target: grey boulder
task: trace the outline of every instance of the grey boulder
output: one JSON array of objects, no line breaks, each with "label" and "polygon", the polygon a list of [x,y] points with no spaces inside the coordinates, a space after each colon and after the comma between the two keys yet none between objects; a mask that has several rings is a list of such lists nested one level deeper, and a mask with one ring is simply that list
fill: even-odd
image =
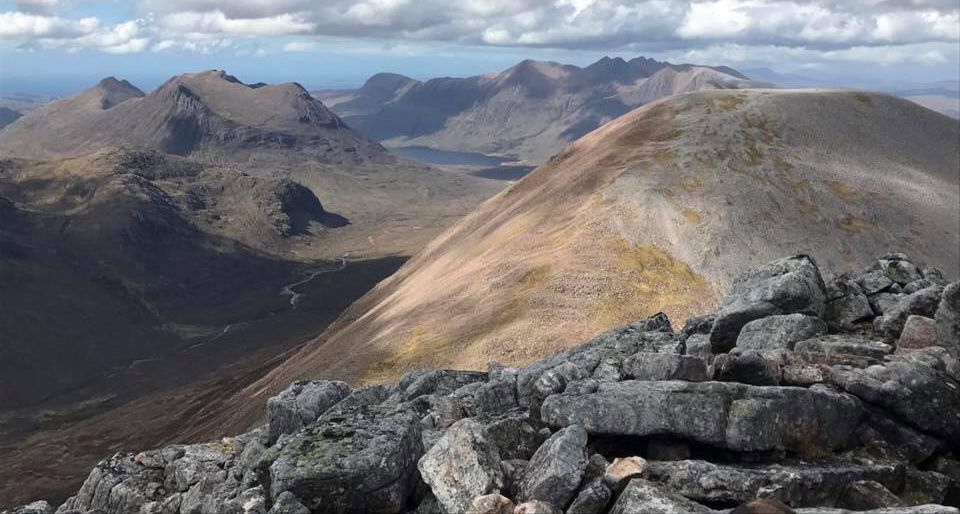
[{"label": "grey boulder", "polygon": [[939,304],[934,316],[936,323],[937,336],[939,345],[947,349],[954,359],[960,359],[960,282],[954,282],[945,287]]},{"label": "grey boulder", "polygon": [[474,498],[493,493],[498,493],[505,485],[505,477],[500,464],[500,456],[497,449],[488,436],[486,427],[473,419],[468,418],[457,422],[449,428],[440,440],[421,458],[417,466],[423,479],[429,486],[443,511],[449,514],[465,512],[471,505]]},{"label": "grey boulder", "polygon": [[363,406],[324,416],[312,426],[284,439],[273,449],[268,470],[271,496],[275,500],[285,491],[291,492],[314,512],[322,505],[323,512],[336,513],[378,512],[383,513],[402,512],[415,487],[417,478],[417,461],[423,453],[419,420],[415,413],[408,410],[379,406]]},{"label": "grey boulder", "polygon": [[676,494],[663,489],[643,479],[633,479],[628,484],[610,510],[610,514],[711,514],[712,510],[700,504]]},{"label": "grey boulder", "polygon": [[343,382],[333,381],[298,381],[291,384],[283,391],[277,395],[268,399],[267,404],[267,410],[269,421],[269,443],[275,442],[281,435],[292,433],[313,422],[328,409],[347,397],[351,391],[350,386]]},{"label": "grey boulder", "polygon": [[735,345],[742,327],[751,321],[772,315],[798,313],[821,317],[824,313],[826,289],[818,268],[811,257],[801,255],[778,260],[742,274],[736,278],[729,293],[723,300],[711,330],[710,337],[713,353],[727,352]]},{"label": "grey boulder", "polygon": [[759,387],[733,383],[668,381],[660,382],[627,381],[616,383],[601,383],[596,393],[580,395],[559,394],[548,397],[541,406],[541,417],[546,423],[560,427],[581,423],[590,434],[676,437],[737,451],[785,450],[799,452],[826,451],[847,446],[849,435],[856,427],[863,412],[859,401],[852,395],[835,392],[823,386],[816,385],[808,389],[791,387]]},{"label": "grey boulder", "polygon": [[784,349],[791,350],[797,342],[827,333],[827,324],[818,317],[795,313],[796,314],[770,316],[749,322],[742,328],[737,339],[736,347],[745,349],[764,350]]},{"label": "grey boulder", "polygon": [[541,500],[561,508],[565,507],[573,499],[587,465],[586,445],[588,437],[585,429],[576,423],[554,433],[534,454],[530,460],[519,486],[518,501]]}]

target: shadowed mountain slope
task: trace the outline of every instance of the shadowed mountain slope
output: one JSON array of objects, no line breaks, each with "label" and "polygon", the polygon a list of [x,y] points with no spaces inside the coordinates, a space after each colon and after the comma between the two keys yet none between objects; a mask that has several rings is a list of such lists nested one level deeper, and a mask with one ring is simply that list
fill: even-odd
[{"label": "shadowed mountain slope", "polygon": [[[708,311],[737,272],[783,254],[809,253],[825,266],[850,268],[867,264],[874,255],[898,248],[956,278],[960,261],[960,175],[957,122],[906,101],[882,95],[829,91],[744,90],[700,92],[672,97],[635,110],[579,140],[444,233],[394,275],[363,297],[321,336],[228,406],[259,405],[264,396],[301,377],[343,378],[358,383],[395,378],[408,369],[430,367],[483,368],[490,359],[512,364],[529,362],[633,319],[662,311],[679,320]],[[254,420],[252,411],[224,412],[239,427]]]},{"label": "shadowed mountain slope", "polygon": [[669,95],[709,88],[737,88],[751,83],[733,69],[671,64],[641,57],[629,61],[606,57],[585,68],[555,63],[526,60],[503,72],[465,78],[438,78],[423,82],[391,74],[374,75],[361,89],[350,92],[323,91],[320,96],[352,126],[389,146],[424,146],[441,149],[516,156],[530,162],[541,162],[574,140],[603,124],[641,105]]}]

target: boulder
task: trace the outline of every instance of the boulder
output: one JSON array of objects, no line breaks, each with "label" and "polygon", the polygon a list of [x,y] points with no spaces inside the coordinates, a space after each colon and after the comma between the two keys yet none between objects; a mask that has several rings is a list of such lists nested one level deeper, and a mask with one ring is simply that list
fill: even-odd
[{"label": "boulder", "polygon": [[716,380],[763,386],[779,385],[781,378],[781,363],[773,359],[769,359],[759,352],[750,350],[742,351],[734,348],[734,352],[719,356],[714,364]]},{"label": "boulder", "polygon": [[857,282],[864,294],[871,295],[879,293],[886,290],[895,282],[881,270],[878,269],[867,272],[858,278]]},{"label": "boulder", "polygon": [[713,353],[727,352],[734,347],[742,327],[751,321],[772,315],[798,313],[821,317],[824,313],[826,289],[819,271],[813,259],[807,256],[795,256],[773,262],[742,274],[734,280],[730,292],[723,300],[710,333]]},{"label": "boulder", "polygon": [[869,300],[871,307],[877,316],[883,316],[885,313],[890,311],[906,295],[883,292],[870,296]]},{"label": "boulder", "polygon": [[500,456],[496,447],[488,437],[486,427],[474,420],[469,418],[460,421],[451,426],[442,437],[420,460],[418,465],[422,478],[429,485],[444,513],[450,514],[464,512],[470,507],[474,498],[493,493],[498,493],[505,485],[505,477],[500,464]]},{"label": "boulder", "polygon": [[770,316],[749,322],[742,328],[736,342],[736,348],[762,350],[786,349],[791,350],[797,342],[827,333],[827,324],[818,317],[799,314],[795,314]]},{"label": "boulder", "polygon": [[43,500],[39,500],[23,506],[15,508],[11,511],[3,511],[4,514],[28,514],[54,514],[54,508],[47,502]]},{"label": "boulder", "polygon": [[855,329],[855,324],[862,321],[866,321],[873,318],[875,314],[866,295],[860,293],[841,297],[826,304],[825,319],[831,326],[847,330]]},{"label": "boulder", "polygon": [[938,286],[933,286],[905,296],[894,306],[884,313],[882,328],[885,340],[891,343],[898,339],[909,315],[918,315],[928,317],[934,317],[941,299],[942,288]]},{"label": "boulder", "polygon": [[705,381],[709,379],[706,363],[701,358],[685,355],[648,352],[640,352],[628,358],[622,363],[622,372],[625,377],[641,380],[670,380]]},{"label": "boulder", "polygon": [[914,469],[909,469],[906,474],[906,484],[901,496],[908,505],[941,504],[945,501],[950,485],[950,478],[942,474],[935,471],[922,471]]},{"label": "boulder", "polygon": [[305,507],[292,493],[285,491],[276,498],[268,514],[310,514],[310,510]]},{"label": "boulder", "polygon": [[518,501],[540,500],[561,508],[566,507],[575,495],[587,464],[586,446],[587,442],[587,433],[581,425],[572,424],[554,433],[532,456],[520,483],[517,497]]},{"label": "boulder", "polygon": [[895,464],[857,463],[838,460],[830,460],[814,463],[799,462],[788,464],[775,464],[760,466],[715,464],[700,460],[683,461],[649,461],[642,478],[676,492],[686,498],[705,503],[739,503],[748,501],[760,495],[775,498],[793,507],[833,506],[841,496],[849,483],[864,480],[876,481],[898,492],[904,487],[904,466]]},{"label": "boulder", "polygon": [[948,350],[954,359],[960,360],[960,282],[954,282],[945,287],[934,317],[936,324],[938,344]]},{"label": "boulder", "polygon": [[466,514],[514,514],[515,505],[511,500],[499,494],[491,494],[477,497],[472,502],[469,508],[467,509]]},{"label": "boulder", "polygon": [[615,458],[613,462],[607,467],[603,475],[603,482],[615,492],[620,492],[631,479],[641,477],[647,462],[641,457],[637,456],[622,458]]},{"label": "boulder", "polygon": [[380,406],[362,406],[323,416],[313,425],[279,442],[263,466],[267,467],[271,496],[275,500],[285,491],[291,492],[314,512],[321,504],[324,512],[333,513],[373,512],[402,512],[417,483],[417,462],[423,452],[420,425],[417,415],[409,410]]},{"label": "boulder", "polygon": [[948,507],[940,505],[922,505],[910,507],[890,507],[865,511],[855,511],[837,508],[823,508],[797,509],[793,511],[796,514],[960,514],[960,510],[952,507]]},{"label": "boulder", "polygon": [[432,370],[434,371],[421,372],[411,376],[405,376],[406,380],[402,378],[400,383],[401,397],[404,401],[409,401],[419,397],[432,394],[443,395],[450,394],[468,384],[487,380],[487,373],[481,372],[450,370]]},{"label": "boulder", "polygon": [[566,511],[566,514],[599,514],[604,511],[610,500],[612,495],[611,490],[600,481],[593,481],[582,488]]},{"label": "boulder", "polygon": [[873,480],[860,480],[846,484],[836,503],[836,507],[858,511],[863,511],[881,508],[902,506],[900,499],[886,488],[883,484]]},{"label": "boulder", "polygon": [[949,355],[941,347],[932,347],[889,356],[884,364],[861,369],[845,366],[834,366],[831,371],[831,382],[871,404],[883,407],[895,415],[902,421],[923,431],[949,441],[960,441],[960,385],[947,374],[946,368]]},{"label": "boulder", "polygon": [[937,344],[937,329],[935,320],[927,317],[915,315],[910,315],[906,321],[897,343],[897,350],[909,350],[929,347]]},{"label": "boulder", "polygon": [[901,285],[905,285],[915,280],[923,278],[918,268],[903,254],[890,254],[885,256],[877,261],[877,266],[882,273],[896,283]]},{"label": "boulder", "polygon": [[281,435],[290,434],[313,422],[327,410],[345,398],[351,391],[350,386],[343,382],[325,381],[298,381],[291,384],[283,391],[277,395],[268,399],[267,404],[267,412],[269,420],[269,444],[275,442]]},{"label": "boulder", "polygon": [[799,353],[806,353],[821,354],[828,357],[839,355],[855,356],[864,357],[873,361],[879,361],[895,349],[891,346],[879,341],[871,341],[855,335],[826,335],[796,343],[795,351]]},{"label": "boulder", "polygon": [[615,383],[601,383],[597,392],[583,395],[558,394],[546,398],[541,409],[541,418],[548,424],[559,427],[582,423],[590,434],[645,436],[659,435],[687,439],[704,444],[737,451],[787,450],[804,453],[825,451],[845,447],[862,414],[860,403],[854,396],[836,392],[819,385],[807,389],[790,387],[759,387],[733,383],[668,381],[660,382],[626,381]]},{"label": "boulder", "polygon": [[610,514],[712,514],[712,510],[702,505],[681,496],[660,488],[643,479],[633,479],[628,484],[609,511]]}]

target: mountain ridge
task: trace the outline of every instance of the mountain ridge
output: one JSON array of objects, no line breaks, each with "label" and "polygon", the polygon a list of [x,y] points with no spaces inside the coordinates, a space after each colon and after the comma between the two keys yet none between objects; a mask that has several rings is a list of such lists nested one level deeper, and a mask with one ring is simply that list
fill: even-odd
[{"label": "mountain ridge", "polygon": [[324,91],[317,94],[351,125],[389,146],[424,146],[444,150],[468,151],[515,157],[523,161],[539,163],[575,139],[633,108],[670,94],[705,88],[743,87],[752,83],[743,75],[730,68],[671,64],[641,57],[629,60],[605,57],[585,67],[527,59],[503,71],[464,78],[436,78],[421,82],[408,77],[375,75],[356,91]]}]

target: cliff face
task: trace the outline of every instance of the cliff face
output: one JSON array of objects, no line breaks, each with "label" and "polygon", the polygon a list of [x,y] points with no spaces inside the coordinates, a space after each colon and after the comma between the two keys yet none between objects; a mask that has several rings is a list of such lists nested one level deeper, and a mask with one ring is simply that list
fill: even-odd
[{"label": "cliff face", "polygon": [[[955,459],[960,433],[960,283],[947,284],[938,270],[917,265],[901,254],[887,254],[858,274],[841,274],[825,282],[814,260],[804,255],[781,259],[738,275],[716,313],[691,320],[678,332],[662,313],[606,333],[572,349],[518,369],[491,364],[487,372],[436,370],[407,373],[398,383],[351,389],[346,383],[321,380],[297,382],[267,402],[267,424],[241,435],[206,444],[179,445],[138,453],[118,453],[97,465],[79,491],[56,511],[60,513],[322,513],[560,513],[689,513],[744,512],[807,513],[865,511],[908,514],[956,513],[960,495],[960,463]],[[44,501],[11,512],[53,512]]]}]

